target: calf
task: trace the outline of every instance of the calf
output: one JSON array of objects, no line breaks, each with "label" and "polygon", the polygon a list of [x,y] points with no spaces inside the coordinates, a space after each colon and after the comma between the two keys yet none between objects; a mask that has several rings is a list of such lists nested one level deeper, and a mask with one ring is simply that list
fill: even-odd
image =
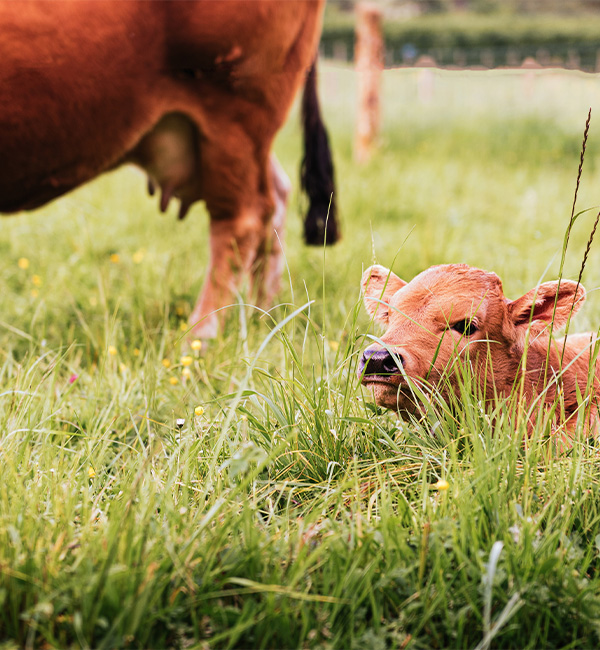
[{"label": "calf", "polygon": [[[570,279],[543,283],[512,302],[504,296],[500,279],[493,273],[460,264],[432,266],[407,283],[386,268],[376,265],[366,270],[361,280],[365,307],[374,320],[387,328],[382,337],[364,351],[359,366],[362,382],[372,393],[378,405],[406,414],[419,410],[414,387],[435,386],[444,395],[458,388],[456,368],[465,362],[470,364],[481,394],[487,399],[509,396],[514,387],[521,388],[530,405],[542,393],[543,403],[551,404],[560,393],[564,405],[563,418],[573,426],[578,406],[578,397],[593,393],[598,387],[600,368],[592,354],[594,339],[593,334],[579,334],[557,339],[551,339],[551,330],[565,325],[571,315],[578,311],[585,299],[585,289]],[[595,366],[590,374],[590,362]]]}]

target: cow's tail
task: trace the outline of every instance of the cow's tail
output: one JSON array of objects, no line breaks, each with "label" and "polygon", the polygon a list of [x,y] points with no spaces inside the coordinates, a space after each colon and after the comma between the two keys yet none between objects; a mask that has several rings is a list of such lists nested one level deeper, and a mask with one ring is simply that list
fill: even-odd
[{"label": "cow's tail", "polygon": [[307,74],[302,101],[302,119],[304,135],[304,156],[301,169],[301,184],[309,199],[309,206],[304,225],[304,234],[306,243],[312,245],[334,244],[340,237],[336,211],[336,195],[334,185],[334,170],[327,132],[321,117],[317,92],[316,58]]}]

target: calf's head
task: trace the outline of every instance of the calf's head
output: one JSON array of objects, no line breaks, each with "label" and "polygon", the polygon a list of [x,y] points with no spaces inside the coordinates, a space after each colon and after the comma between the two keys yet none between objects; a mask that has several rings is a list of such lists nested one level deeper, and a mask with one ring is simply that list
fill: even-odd
[{"label": "calf's head", "polygon": [[481,386],[488,396],[508,394],[519,372],[524,352],[527,346],[527,378],[529,389],[540,390],[539,379],[543,374],[551,326],[559,328],[565,325],[570,315],[579,309],[585,298],[583,286],[569,280],[543,283],[516,300],[510,301],[504,296],[500,279],[495,274],[461,264],[433,266],[407,282],[382,266],[376,265],[366,270],[361,280],[365,307],[374,320],[385,327],[385,334],[363,352],[359,367],[362,382],[371,390],[377,405],[399,411],[415,412],[414,387],[425,384],[441,387],[456,386],[454,371],[462,360],[470,363]]}]

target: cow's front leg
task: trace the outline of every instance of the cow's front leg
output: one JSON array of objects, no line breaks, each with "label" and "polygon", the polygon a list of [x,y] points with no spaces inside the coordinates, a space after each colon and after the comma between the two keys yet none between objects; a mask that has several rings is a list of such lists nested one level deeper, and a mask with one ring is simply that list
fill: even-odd
[{"label": "cow's front leg", "polygon": [[207,272],[202,290],[189,320],[192,336],[204,339],[215,338],[230,306],[235,303],[235,295],[240,289],[246,288],[251,295],[253,287],[253,274],[258,253],[265,241],[265,227],[264,208],[257,206],[242,209],[235,217],[215,219],[211,218],[210,227],[210,258]]}]

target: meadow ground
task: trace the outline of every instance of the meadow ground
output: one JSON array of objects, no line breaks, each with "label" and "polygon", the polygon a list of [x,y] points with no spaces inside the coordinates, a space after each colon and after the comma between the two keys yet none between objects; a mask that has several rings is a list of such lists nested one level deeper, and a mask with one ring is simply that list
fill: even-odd
[{"label": "meadow ground", "polygon": [[[372,406],[356,379],[357,356],[371,327],[360,306],[359,281],[363,268],[375,259],[407,279],[434,263],[463,262],[498,272],[511,299],[558,274],[564,233],[570,216],[587,108],[595,108],[577,208],[592,208],[600,203],[600,88],[597,77],[573,72],[447,72],[400,70],[385,72],[384,125],[379,153],[363,168],[351,160],[355,73],[329,64],[321,69],[322,99],[335,153],[344,239],[332,250],[308,249],[300,243],[300,198],[292,196],[287,237],[287,268],[279,304],[267,315],[241,305],[231,308],[227,333],[199,352],[184,347],[186,317],[200,287],[207,257],[205,211],[196,206],[183,224],[171,213],[160,217],[140,174],[131,168],[112,173],[35,213],[2,220],[0,241],[0,647],[252,647],[269,648],[594,647],[600,643],[600,486],[597,444],[579,438],[568,453],[557,457],[541,421],[528,442],[522,418],[500,403],[492,415],[466,394],[450,409],[434,401],[422,422],[402,422]],[[589,299],[570,331],[596,330],[600,322],[600,263],[594,244],[583,278]],[[596,212],[592,209],[575,222],[566,257],[564,277],[576,278]],[[295,113],[277,141],[277,154],[295,182],[301,142]]]}]

